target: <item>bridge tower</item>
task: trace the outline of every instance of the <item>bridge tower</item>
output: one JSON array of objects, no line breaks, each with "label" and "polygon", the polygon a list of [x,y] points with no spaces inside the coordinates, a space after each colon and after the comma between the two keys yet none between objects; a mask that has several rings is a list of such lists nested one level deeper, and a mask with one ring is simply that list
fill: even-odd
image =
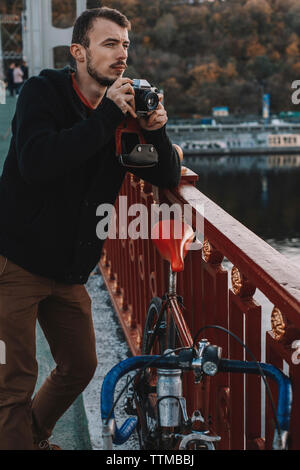
[{"label": "bridge tower", "polygon": [[69,55],[69,48],[71,41],[73,25],[75,20],[86,8],[87,0],[70,0],[68,6],[68,11],[62,11],[60,7],[61,3],[57,0],[25,0],[26,8],[22,15],[23,35],[23,57],[27,61],[29,69],[29,75],[37,75],[43,68],[60,68],[66,65]]}]

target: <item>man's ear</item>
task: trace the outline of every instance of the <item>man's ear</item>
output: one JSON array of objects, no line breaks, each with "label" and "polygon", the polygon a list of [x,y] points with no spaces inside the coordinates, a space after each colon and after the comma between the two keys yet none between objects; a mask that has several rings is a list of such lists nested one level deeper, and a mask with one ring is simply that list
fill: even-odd
[{"label": "man's ear", "polygon": [[81,63],[85,61],[85,54],[83,46],[82,46],[79,44],[72,44],[70,47],[70,52],[71,54],[77,62],[81,62]]}]

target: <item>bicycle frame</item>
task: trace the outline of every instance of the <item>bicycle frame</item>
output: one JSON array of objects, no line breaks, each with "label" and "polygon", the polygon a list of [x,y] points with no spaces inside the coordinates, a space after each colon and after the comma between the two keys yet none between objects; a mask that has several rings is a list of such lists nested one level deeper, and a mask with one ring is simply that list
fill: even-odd
[{"label": "bicycle frame", "polygon": [[169,308],[165,306],[167,313],[167,330],[168,330],[171,318],[173,319],[182,347],[192,347],[193,343],[193,339],[190,331],[188,326],[185,321],[181,308],[178,302],[177,291],[176,287],[177,283],[177,273],[172,271],[170,265],[169,280],[169,287],[167,295],[166,293],[167,300],[167,304],[169,304]]}]

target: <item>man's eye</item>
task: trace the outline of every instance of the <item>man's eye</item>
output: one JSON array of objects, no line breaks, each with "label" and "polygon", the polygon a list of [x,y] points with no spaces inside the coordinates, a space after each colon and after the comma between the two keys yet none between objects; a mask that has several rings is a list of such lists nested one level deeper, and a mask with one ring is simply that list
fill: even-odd
[{"label": "man's eye", "polygon": [[[111,47],[117,46],[116,45],[116,43],[107,43],[106,46]],[[124,44],[123,47],[127,49],[129,48],[129,45],[128,44]]]}]

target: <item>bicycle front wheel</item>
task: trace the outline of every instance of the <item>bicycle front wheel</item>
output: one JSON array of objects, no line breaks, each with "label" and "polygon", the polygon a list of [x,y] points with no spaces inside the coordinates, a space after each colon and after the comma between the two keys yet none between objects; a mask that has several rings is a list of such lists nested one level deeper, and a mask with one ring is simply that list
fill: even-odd
[{"label": "bicycle front wheel", "polygon": [[156,297],[151,300],[147,311],[144,329],[142,344],[142,355],[148,355],[163,354],[164,350],[166,346],[166,311],[161,312],[163,304],[162,298]]},{"label": "bicycle front wheel", "polygon": [[[146,449],[150,450],[158,448],[159,439],[157,422],[158,420],[155,403],[156,403],[156,392],[157,374],[155,368],[149,368],[137,377],[135,384],[135,399],[139,422],[137,430],[138,432],[141,449]],[[142,343],[142,355],[159,355],[163,354],[166,344],[166,313],[163,307],[163,302],[161,298],[156,297],[151,300],[147,311]]]}]

